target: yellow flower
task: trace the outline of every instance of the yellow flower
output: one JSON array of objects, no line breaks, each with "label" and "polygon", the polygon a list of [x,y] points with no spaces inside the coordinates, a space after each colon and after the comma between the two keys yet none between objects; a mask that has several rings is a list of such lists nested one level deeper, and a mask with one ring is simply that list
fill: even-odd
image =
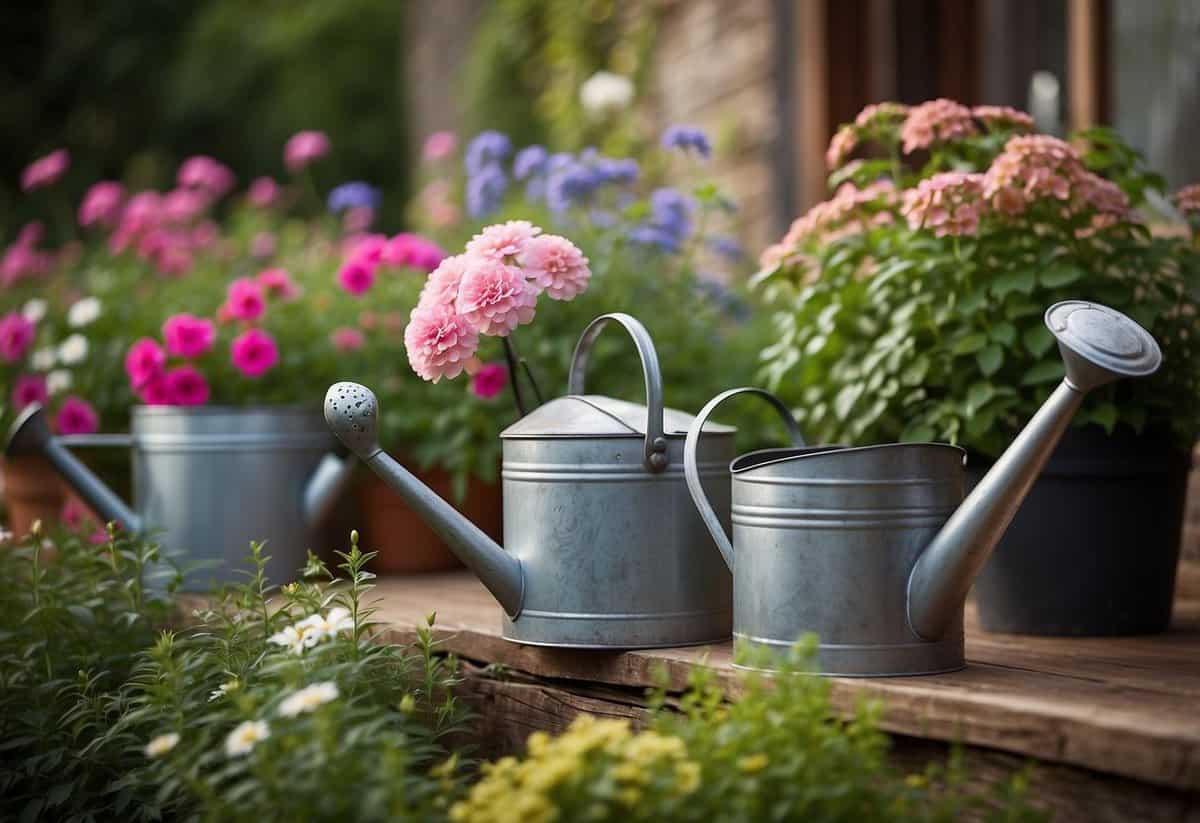
[{"label": "yellow flower", "polygon": [[701,770],[699,764],[693,761],[685,761],[676,765],[676,788],[679,794],[684,795],[691,794],[699,788],[701,776]]},{"label": "yellow flower", "polygon": [[755,755],[744,757],[739,760],[739,767],[743,772],[750,773],[754,773],[762,770],[769,764],[769,758],[765,753],[760,753]]}]

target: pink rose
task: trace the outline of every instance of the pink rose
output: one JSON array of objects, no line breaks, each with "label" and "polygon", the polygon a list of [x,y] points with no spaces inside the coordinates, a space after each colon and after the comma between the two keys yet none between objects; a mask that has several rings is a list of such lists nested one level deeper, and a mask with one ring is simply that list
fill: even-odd
[{"label": "pink rose", "polygon": [[134,390],[140,392],[162,376],[166,361],[166,354],[162,348],[155,340],[148,338],[141,338],[132,345],[127,353],[124,364],[126,373]]},{"label": "pink rose", "polygon": [[291,137],[285,145],[284,154],[285,165],[291,172],[296,173],[309,165],[314,161],[328,154],[330,147],[330,142],[327,136],[322,131],[300,131]]},{"label": "pink rose", "polygon": [[216,331],[212,321],[205,318],[199,318],[187,313],[183,313],[169,317],[164,324],[162,330],[167,352],[174,356],[188,358],[200,357],[211,350],[215,341]]},{"label": "pink rose", "polygon": [[493,260],[472,259],[468,256],[467,269],[461,282],[455,310],[470,321],[480,333],[497,336],[506,336],[519,325],[530,323],[534,316],[538,293],[537,286],[526,279],[523,269]]},{"label": "pink rose", "polygon": [[88,402],[76,396],[68,396],[64,401],[55,419],[55,427],[58,433],[63,435],[80,434],[90,434],[99,430],[99,420],[97,412]]},{"label": "pink rose", "polygon": [[64,149],[60,149],[35,161],[24,169],[21,179],[21,186],[23,191],[28,192],[55,184],[65,174],[70,165],[70,154]]},{"label": "pink rose", "polygon": [[0,318],[0,360],[9,363],[15,362],[22,358],[33,342],[35,334],[35,325],[19,312],[14,311]]},{"label": "pink rose", "polygon": [[231,282],[228,291],[226,305],[232,318],[248,321],[252,321],[261,317],[265,310],[265,299],[262,286],[254,280],[247,278],[238,278]]},{"label": "pink rose", "polygon": [[535,281],[553,300],[569,300],[586,290],[591,274],[587,257],[568,239],[555,235],[544,235],[530,240],[520,258],[519,262],[526,275]]},{"label": "pink rose", "polygon": [[207,404],[210,394],[210,388],[203,374],[197,369],[191,366],[186,365],[178,367],[167,372],[163,381],[168,404],[179,406],[197,406]]},{"label": "pink rose", "polygon": [[12,394],[12,404],[15,410],[19,410],[35,403],[44,404],[48,397],[47,387],[45,377],[39,374],[28,374],[19,376],[16,380]]},{"label": "pink rose", "polygon": [[235,367],[246,377],[259,378],[277,364],[279,357],[278,345],[270,334],[257,328],[245,331],[231,342],[231,359]]},{"label": "pink rose", "polygon": [[478,343],[478,332],[472,323],[446,306],[431,305],[415,309],[404,332],[404,343],[410,364],[416,373],[427,381],[438,382],[442,377],[453,378],[462,373],[474,356]]},{"label": "pink rose", "polygon": [[497,363],[483,365],[472,377],[471,384],[471,391],[477,396],[484,399],[491,399],[503,391],[508,379],[508,371],[505,365]]}]

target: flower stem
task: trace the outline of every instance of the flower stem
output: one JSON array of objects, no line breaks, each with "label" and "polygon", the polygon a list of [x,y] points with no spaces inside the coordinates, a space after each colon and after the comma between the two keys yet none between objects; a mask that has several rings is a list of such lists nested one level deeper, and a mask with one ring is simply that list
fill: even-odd
[{"label": "flower stem", "polygon": [[509,382],[513,393],[514,401],[521,416],[524,417],[528,412],[523,399],[518,377],[518,361],[515,350],[510,340],[510,336],[502,337],[506,361],[508,368]]}]

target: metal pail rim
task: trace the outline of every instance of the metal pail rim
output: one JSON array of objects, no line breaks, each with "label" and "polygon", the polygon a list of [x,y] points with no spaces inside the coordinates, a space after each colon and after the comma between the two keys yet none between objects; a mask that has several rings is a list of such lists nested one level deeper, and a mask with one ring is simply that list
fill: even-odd
[{"label": "metal pail rim", "polygon": [[[890,443],[853,447],[837,445],[824,445],[800,447],[788,447],[757,450],[737,457],[730,464],[730,472],[734,474],[778,464],[803,460],[834,452],[846,454],[889,449],[937,448],[954,450],[960,454],[964,467],[967,459],[967,452],[961,447],[947,443],[933,442]],[[780,454],[771,459],[770,454]]]}]

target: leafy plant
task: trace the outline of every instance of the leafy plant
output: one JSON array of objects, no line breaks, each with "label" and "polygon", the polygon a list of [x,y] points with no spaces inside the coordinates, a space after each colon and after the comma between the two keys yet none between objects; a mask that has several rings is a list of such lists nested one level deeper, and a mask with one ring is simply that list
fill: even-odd
[{"label": "leafy plant", "polygon": [[[1051,304],[1064,299],[1090,299],[1123,311],[1150,330],[1164,350],[1164,367],[1153,379],[1120,382],[1092,393],[1074,423],[1170,432],[1186,447],[1200,430],[1200,338],[1196,334],[1200,256],[1185,237],[1159,235],[1142,224],[1131,209],[1145,204],[1145,192],[1162,184],[1113,133],[1098,128],[1075,135],[1075,145],[1027,133],[1033,122],[1023,113],[986,106],[972,111],[945,100],[910,109],[890,103],[870,107],[836,134],[828,153],[836,195],[795,222],[783,242],[765,251],[757,280],[774,309],[775,342],[762,351],[764,379],[790,402],[808,437],[821,442],[950,441],[992,456],[999,453],[1064,373],[1042,315]],[[865,156],[847,163],[852,151]]]}]

